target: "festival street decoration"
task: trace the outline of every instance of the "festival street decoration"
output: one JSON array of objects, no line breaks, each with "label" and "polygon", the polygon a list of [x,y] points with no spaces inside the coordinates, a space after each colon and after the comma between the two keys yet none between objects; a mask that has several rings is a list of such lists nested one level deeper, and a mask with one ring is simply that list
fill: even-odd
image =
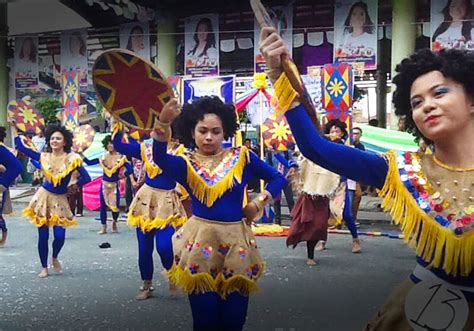
[{"label": "festival street decoration", "polygon": [[21,100],[15,100],[8,103],[7,113],[9,121],[14,121],[15,125],[19,131],[24,132],[33,132],[38,135],[41,131],[41,129],[46,124],[42,115],[29,101]]},{"label": "festival street decoration", "polygon": [[262,134],[265,145],[275,151],[286,151],[291,148],[295,146],[295,141],[293,135],[285,117],[283,116],[277,119],[273,115],[263,122],[262,129]]},{"label": "festival street decoration", "polygon": [[76,127],[73,131],[73,144],[72,149],[77,153],[82,153],[91,146],[94,139],[95,133],[96,133],[92,126],[87,124]]}]

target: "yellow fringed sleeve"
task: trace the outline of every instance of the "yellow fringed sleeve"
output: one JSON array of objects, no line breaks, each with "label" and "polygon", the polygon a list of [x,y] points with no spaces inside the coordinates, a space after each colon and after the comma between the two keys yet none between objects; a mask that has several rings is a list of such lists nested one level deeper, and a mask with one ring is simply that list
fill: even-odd
[{"label": "yellow fringed sleeve", "polygon": [[290,82],[288,78],[284,72],[282,72],[278,79],[274,84],[274,88],[275,92],[274,96],[272,98],[272,102],[275,106],[275,113],[277,119],[284,114],[290,107],[295,99],[295,98],[299,97],[299,93],[295,91]]},{"label": "yellow fringed sleeve", "polygon": [[440,225],[420,208],[410,193],[406,188],[400,178],[396,158],[396,154],[393,150],[386,154],[388,162],[388,171],[385,183],[383,187],[379,192],[379,196],[383,198],[382,205],[385,211],[389,212],[395,221],[400,224],[405,240],[416,250],[416,254],[425,261],[430,263],[430,267],[441,268],[449,274],[455,276],[459,274],[463,276],[469,275],[472,271],[474,263],[474,230],[458,236],[451,230]]}]

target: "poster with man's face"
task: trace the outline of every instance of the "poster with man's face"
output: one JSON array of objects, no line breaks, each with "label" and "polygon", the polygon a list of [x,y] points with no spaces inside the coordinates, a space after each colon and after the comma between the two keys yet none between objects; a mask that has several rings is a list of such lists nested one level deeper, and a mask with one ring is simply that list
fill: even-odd
[{"label": "poster with man's face", "polygon": [[334,62],[357,63],[364,63],[364,69],[375,69],[377,64],[377,26],[378,18],[377,13],[378,9],[377,4],[377,0],[366,0],[362,1],[356,0],[337,0],[335,4],[334,25]]},{"label": "poster with man's face", "polygon": [[15,38],[15,55],[14,59],[15,75],[15,89],[28,89],[37,87],[39,74],[38,65],[38,36],[23,36]]},{"label": "poster with man's face", "polygon": [[194,77],[199,77],[215,75],[219,74],[219,22],[217,14],[206,14],[187,17],[185,20],[185,73]]},{"label": "poster with man's face", "polygon": [[88,59],[87,46],[87,30],[74,30],[72,31],[64,31],[61,35],[61,72],[65,71],[79,71],[79,86],[87,86]]},{"label": "poster with man's face", "polygon": [[474,50],[473,32],[474,22],[472,15],[473,0],[431,0],[431,50],[438,51],[444,49],[459,49]]},{"label": "poster with man's face", "polygon": [[132,23],[124,24],[120,26],[120,47],[131,51],[137,54],[146,60],[150,60],[150,40],[149,25],[146,23],[137,23]]}]

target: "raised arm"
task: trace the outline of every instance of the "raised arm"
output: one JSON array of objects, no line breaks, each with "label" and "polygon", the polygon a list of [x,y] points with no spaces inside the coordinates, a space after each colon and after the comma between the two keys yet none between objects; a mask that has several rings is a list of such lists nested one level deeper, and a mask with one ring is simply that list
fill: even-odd
[{"label": "raised arm", "polygon": [[77,184],[78,186],[82,186],[91,181],[90,175],[88,173],[86,169],[82,166],[81,166],[77,168],[77,172],[78,171],[80,175],[77,180]]},{"label": "raised arm", "polygon": [[137,159],[142,160],[141,156],[140,147],[140,143],[129,136],[127,138],[129,142],[123,142],[123,135],[122,131],[114,131],[112,139],[112,143],[116,151],[117,151],[121,154],[128,156],[131,156]]},{"label": "raised arm", "polygon": [[275,157],[286,169],[293,167],[297,168],[298,166],[296,162],[292,160],[287,160],[284,155],[283,153],[275,153]]},{"label": "raised arm", "polygon": [[286,116],[289,124],[298,146],[303,155],[313,162],[333,172],[359,182],[380,188],[382,188],[384,184],[388,169],[388,165],[383,157],[377,154],[363,151],[340,144],[334,143],[327,140],[320,136],[302,105],[298,106],[286,112]]},{"label": "raised arm", "polygon": [[18,150],[26,155],[32,159],[37,160],[35,161],[40,161],[40,158],[41,154],[33,149],[33,147],[27,146],[23,141],[20,136],[16,136],[15,139],[15,145]]},{"label": "raised arm", "polygon": [[153,143],[153,159],[154,163],[160,167],[165,174],[173,178],[178,182],[183,183],[186,181],[187,172],[187,168],[186,161],[182,157],[173,155],[167,153],[167,141],[162,141],[159,136],[155,136]]},{"label": "raised arm", "polygon": [[124,165],[125,167],[125,171],[124,175],[127,177],[133,174],[133,167],[130,161],[127,160]]}]

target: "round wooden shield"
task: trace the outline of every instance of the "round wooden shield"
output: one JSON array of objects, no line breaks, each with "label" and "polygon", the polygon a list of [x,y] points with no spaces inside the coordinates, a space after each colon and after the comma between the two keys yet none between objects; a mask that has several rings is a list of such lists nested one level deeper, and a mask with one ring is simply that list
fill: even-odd
[{"label": "round wooden shield", "polygon": [[174,92],[167,82],[166,77],[150,62],[127,50],[121,49],[113,49],[105,51],[96,60],[93,67],[93,85],[99,99],[107,111],[118,120],[131,127],[142,130],[149,131],[154,128],[155,120],[159,115],[164,105],[174,96]]},{"label": "round wooden shield", "polygon": [[270,148],[276,151],[286,151],[291,148],[295,145],[295,141],[289,125],[284,115],[277,119],[272,115],[266,120],[264,122],[262,126],[262,134],[265,145]]},{"label": "round wooden shield", "polygon": [[15,100],[8,103],[7,114],[9,121],[13,120],[17,129],[22,132],[33,132],[38,135],[41,131],[41,128],[45,126],[45,122],[43,117],[41,113],[28,101],[20,100]]},{"label": "round wooden shield", "polygon": [[96,133],[92,126],[87,124],[76,127],[73,131],[73,144],[72,149],[77,153],[83,153],[86,149],[90,147],[93,142],[95,134]]}]

